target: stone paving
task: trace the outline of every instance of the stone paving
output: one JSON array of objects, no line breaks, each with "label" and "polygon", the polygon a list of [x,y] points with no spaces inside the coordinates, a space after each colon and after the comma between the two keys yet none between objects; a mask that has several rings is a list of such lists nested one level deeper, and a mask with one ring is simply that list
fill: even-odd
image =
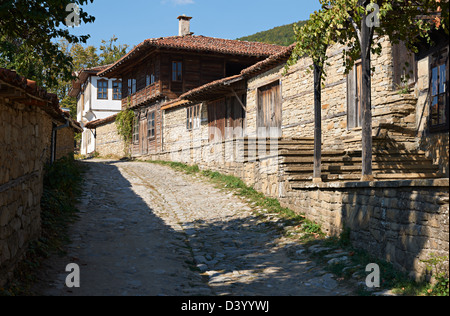
[{"label": "stone paving", "polygon": [[[84,191],[80,205],[80,220],[72,226],[70,234],[72,242],[65,257],[50,260],[37,288],[40,295],[49,295],[180,296],[214,296],[221,295],[244,296],[333,296],[352,295],[354,288],[336,279],[308,257],[309,250],[291,238],[284,237],[265,220],[255,214],[254,205],[228,191],[216,187],[199,176],[187,175],[164,166],[140,162],[122,162],[96,160],[85,162],[90,168],[86,176]],[[69,272],[65,272],[65,265],[76,262],[80,267],[81,288],[66,288],[65,280]],[[335,254],[330,256],[330,260],[341,260],[344,255]]]}]

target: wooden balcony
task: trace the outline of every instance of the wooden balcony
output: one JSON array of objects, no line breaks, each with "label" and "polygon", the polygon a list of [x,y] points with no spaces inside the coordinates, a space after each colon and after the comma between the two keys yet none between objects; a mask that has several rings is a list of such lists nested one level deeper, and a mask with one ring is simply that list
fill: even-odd
[{"label": "wooden balcony", "polygon": [[124,110],[132,108],[149,103],[161,96],[160,82],[158,81],[140,90],[135,93],[128,96],[122,99],[122,109]]}]

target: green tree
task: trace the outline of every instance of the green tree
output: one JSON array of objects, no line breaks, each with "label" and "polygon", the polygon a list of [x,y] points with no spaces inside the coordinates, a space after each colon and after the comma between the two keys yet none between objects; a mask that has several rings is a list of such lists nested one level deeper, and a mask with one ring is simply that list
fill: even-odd
[{"label": "green tree", "polygon": [[100,50],[101,52],[99,56],[100,60],[100,65],[106,65],[114,63],[127,53],[129,46],[125,44],[126,45],[120,45],[122,44],[117,45],[113,44],[119,39],[114,35],[113,36],[109,41],[103,40],[102,41],[102,45],[100,46]]},{"label": "green tree", "polygon": [[[430,41],[430,31],[437,28],[442,28],[448,35],[448,1],[424,0],[411,1],[393,0],[319,0],[323,8],[315,14],[318,18],[313,23],[312,27],[303,29],[297,36],[298,41],[303,40],[309,36],[320,42],[322,36],[329,41],[331,33],[338,42],[348,47],[344,52],[344,62],[348,72],[353,66],[355,61],[361,58],[362,70],[362,149],[363,169],[362,180],[368,180],[372,179],[372,125],[371,102],[371,55],[381,53],[381,45],[375,41],[375,32],[380,36],[387,36],[392,43],[405,42],[409,49],[417,52],[417,44],[421,38]],[[312,43],[304,52],[314,59],[312,61],[319,61],[324,57],[322,45]],[[439,16],[439,24],[435,18]],[[308,34],[300,34],[304,32]]]},{"label": "green tree", "polygon": [[[88,35],[77,36],[70,33],[70,29],[65,24],[66,19],[71,12],[66,11],[67,6],[72,3],[81,6],[94,0],[3,0],[0,4],[0,66],[16,70],[19,74],[36,81],[41,86],[48,88],[57,87],[60,76],[68,80],[72,75],[72,59],[61,50],[56,40],[60,38],[67,40],[70,44],[77,43],[85,43],[89,37]],[[91,23],[96,19],[80,9],[79,16],[80,23]]]},{"label": "green tree", "polygon": [[314,115],[315,119],[314,136],[315,140],[314,157],[314,181],[321,181],[321,154],[322,150],[321,113],[321,87],[326,75],[325,68],[327,60],[327,49],[332,43],[335,36],[332,28],[330,27],[332,18],[331,11],[324,11],[316,12],[310,16],[309,20],[301,26],[294,24],[294,31],[297,41],[292,54],[286,66],[286,72],[291,65],[295,64],[300,57],[309,56],[312,60],[313,64],[311,68],[314,74]]}]

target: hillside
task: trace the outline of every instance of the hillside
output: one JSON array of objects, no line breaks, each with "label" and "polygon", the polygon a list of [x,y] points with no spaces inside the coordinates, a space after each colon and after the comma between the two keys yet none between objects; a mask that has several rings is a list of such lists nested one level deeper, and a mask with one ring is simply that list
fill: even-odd
[{"label": "hillside", "polygon": [[[294,23],[273,28],[266,31],[259,32],[255,34],[239,38],[237,40],[249,41],[254,42],[254,41],[259,42],[282,45],[284,46],[288,46],[295,42],[295,35],[293,29]],[[296,23],[301,26],[307,22],[305,21],[300,21]]]}]

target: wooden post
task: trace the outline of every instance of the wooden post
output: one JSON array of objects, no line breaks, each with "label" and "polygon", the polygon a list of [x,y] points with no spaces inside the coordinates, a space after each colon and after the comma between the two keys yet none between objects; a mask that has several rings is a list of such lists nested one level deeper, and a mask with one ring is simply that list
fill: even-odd
[{"label": "wooden post", "polygon": [[315,121],[314,130],[314,163],[313,182],[318,183],[322,182],[321,171],[321,165],[322,143],[322,133],[321,126],[322,128],[321,115],[321,67],[314,62],[314,123]]},{"label": "wooden post", "polygon": [[366,23],[367,15],[364,15],[361,24],[361,52],[362,74],[362,98],[361,102],[362,118],[362,176],[361,181],[373,181],[372,156],[372,123],[371,100],[371,54],[370,50],[372,31],[370,27]]}]

